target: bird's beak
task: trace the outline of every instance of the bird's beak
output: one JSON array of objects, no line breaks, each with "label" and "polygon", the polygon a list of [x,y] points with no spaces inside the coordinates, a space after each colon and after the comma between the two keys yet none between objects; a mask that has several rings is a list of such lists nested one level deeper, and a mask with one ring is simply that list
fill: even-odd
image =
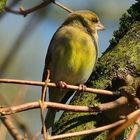
[{"label": "bird's beak", "polygon": [[96,25],[96,29],[100,31],[105,30],[105,28],[100,22]]}]

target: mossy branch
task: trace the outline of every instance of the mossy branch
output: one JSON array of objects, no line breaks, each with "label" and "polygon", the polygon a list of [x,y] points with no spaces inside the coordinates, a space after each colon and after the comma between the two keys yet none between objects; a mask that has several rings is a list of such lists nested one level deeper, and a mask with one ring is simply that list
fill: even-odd
[{"label": "mossy branch", "polygon": [[[116,91],[121,90],[126,91],[126,93],[133,91],[134,94],[130,95],[130,98],[139,97],[140,91],[140,79],[139,81],[140,73],[140,63],[139,61],[140,55],[140,4],[139,2],[133,5],[128,9],[128,13],[123,15],[120,21],[120,26],[119,30],[114,33],[114,37],[111,42],[110,46],[99,60],[95,71],[92,75],[88,84],[93,87],[103,89],[108,89],[113,91],[116,90]],[[138,107],[135,105],[130,103],[120,108],[114,110],[108,111],[103,112],[98,114],[90,113],[88,114],[82,113],[64,112],[59,121],[55,125],[53,132],[55,134],[67,133],[72,132],[89,129],[94,127],[98,127],[111,122],[119,119],[122,115],[124,116],[134,111]],[[75,95],[71,101],[71,105],[85,105],[89,106],[92,104],[100,102],[102,103],[112,101],[118,97],[110,97],[102,95],[97,95],[97,96],[89,94],[78,94],[80,95]],[[108,132],[107,131],[99,134],[78,137],[75,139],[82,139],[86,140],[91,139],[103,139],[107,136]],[[126,133],[125,137],[129,134]]]}]

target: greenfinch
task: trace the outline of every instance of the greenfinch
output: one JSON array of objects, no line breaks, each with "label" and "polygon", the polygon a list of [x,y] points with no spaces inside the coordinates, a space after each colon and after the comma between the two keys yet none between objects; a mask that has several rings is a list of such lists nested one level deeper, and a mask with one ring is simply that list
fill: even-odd
[{"label": "greenfinch", "polygon": [[[47,71],[50,70],[50,80],[53,82],[57,83],[61,81],[63,81],[69,84],[76,85],[83,84],[87,81],[91,74],[95,66],[97,60],[98,54],[98,37],[97,30],[103,30],[104,28],[96,14],[90,11],[86,10],[78,10],[80,11],[75,11],[69,14],[67,18],[64,22],[59,28],[54,35],[52,39],[48,48],[48,50],[45,61],[45,65],[43,75],[42,81],[45,81],[47,75]],[[60,102],[69,90],[67,90],[49,87],[49,101],[56,102]],[[45,121],[46,128],[48,129],[53,126],[56,112],[56,111],[57,110],[49,109],[48,110]]]}]

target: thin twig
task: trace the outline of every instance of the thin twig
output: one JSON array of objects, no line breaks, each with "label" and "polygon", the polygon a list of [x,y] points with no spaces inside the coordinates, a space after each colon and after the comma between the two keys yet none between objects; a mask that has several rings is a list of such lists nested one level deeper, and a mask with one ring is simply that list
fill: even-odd
[{"label": "thin twig", "polygon": [[140,116],[136,121],[136,122],[131,131],[127,139],[128,140],[134,140],[136,137],[136,135],[138,131],[140,124]]},{"label": "thin twig", "polygon": [[24,17],[31,13],[36,11],[47,6],[52,2],[54,1],[52,0],[47,0],[38,5],[29,9],[26,9],[26,10],[22,8],[21,8],[18,10],[14,10],[9,7],[5,7],[5,11],[15,14],[19,15],[23,15]]},{"label": "thin twig", "polygon": [[41,97],[41,101],[45,101],[46,99],[46,92],[48,84],[50,81],[49,76],[50,78],[50,70],[47,70],[47,76],[45,82],[45,86],[43,86],[42,94]]},{"label": "thin twig", "polygon": [[[22,129],[20,130],[24,130],[23,131],[28,133],[30,137],[32,136],[29,130],[25,124],[21,119],[22,118],[18,118],[20,117],[16,115],[12,116],[9,116],[8,119],[13,122],[15,122],[15,126],[16,125],[20,128]],[[26,87],[28,86],[21,86],[20,90],[17,92],[17,96],[15,96],[14,100],[12,104],[12,105],[17,104],[18,104],[20,100],[20,102],[22,101],[20,99],[24,100],[24,98],[27,88]],[[0,100],[3,101],[4,105],[9,106],[10,106],[9,102],[8,102],[3,94],[0,94]],[[7,126],[8,128],[8,125]]]},{"label": "thin twig", "polygon": [[[52,102],[44,102],[44,107],[57,109],[58,110],[66,110],[76,112],[99,112],[108,110],[119,107],[123,105],[128,103],[128,99],[125,97],[120,97],[120,98],[112,102],[100,104],[94,107],[93,105],[93,107],[83,106],[70,105],[58,103]],[[5,115],[9,115],[20,112],[32,109],[40,108],[40,103],[38,102],[30,102],[32,103],[27,103],[20,105],[15,106],[7,107],[0,108],[0,114],[4,116]]]},{"label": "thin twig", "polygon": [[[8,1],[10,2],[8,6],[9,7],[13,7],[19,3],[21,1],[17,0],[15,1]],[[0,21],[6,14],[6,12],[2,12],[0,15]]]},{"label": "thin twig", "polygon": [[138,118],[140,114],[140,109],[137,110],[133,112],[127,116],[126,115],[126,119],[124,120],[126,120],[124,124],[123,124],[112,132],[108,137],[107,140],[111,140],[116,136],[122,132],[124,130]]},{"label": "thin twig", "polygon": [[47,138],[46,131],[46,127],[44,118],[44,114],[43,116],[45,108],[44,103],[46,99],[46,95],[47,85],[50,81],[49,76],[50,78],[50,72],[48,69],[47,74],[47,76],[45,82],[45,86],[43,88],[41,99],[40,103],[41,111],[41,119],[43,131],[43,134],[44,140],[48,139]]},{"label": "thin twig", "polygon": [[5,9],[5,11],[18,15],[23,15],[24,17],[31,13],[32,13],[38,10],[47,6],[51,3],[53,3],[58,6],[70,13],[74,12],[62,4],[58,3],[60,2],[56,2],[53,0],[44,0],[42,3],[36,6],[25,10],[24,8],[19,8],[19,10],[15,10],[10,8],[11,7],[6,6]]},{"label": "thin twig", "polygon": [[7,130],[7,129],[4,125],[0,123],[0,137],[2,140],[6,140]]},{"label": "thin twig", "polygon": [[54,1],[53,2],[54,4],[65,10],[70,13],[74,12],[73,11],[67,7],[58,2]]},{"label": "thin twig", "polygon": [[[45,84],[45,82],[32,81],[22,80],[8,79],[0,79],[0,83],[5,83],[20,84],[30,85],[37,86],[44,86]],[[120,95],[119,92],[115,92],[107,90],[98,89],[88,88],[88,87],[84,89],[84,92],[87,92],[96,94],[111,95]],[[79,90],[79,87],[78,86],[70,85],[67,84],[67,86],[63,88],[75,90]],[[53,83],[52,84],[51,82],[46,85],[49,87],[54,87],[59,88],[57,84]],[[78,91],[77,93],[79,93]]]},{"label": "thin twig", "polygon": [[11,135],[15,140],[23,140],[23,138],[17,130],[13,124],[8,117],[0,117],[0,119],[1,119],[3,123],[6,127]]},{"label": "thin twig", "polygon": [[43,112],[44,114],[45,105],[44,105],[44,101],[42,102],[41,100],[40,103],[40,112],[42,125],[43,131],[43,136],[44,140],[46,140],[47,139],[46,130],[44,119]]},{"label": "thin twig", "polygon": [[[120,120],[111,124],[107,125],[97,128],[95,128],[91,129],[78,132],[69,133],[65,134],[63,134],[52,136],[49,137],[49,140],[58,140],[62,139],[67,138],[78,136],[82,136],[91,134],[104,131],[115,127],[119,126],[124,123],[124,125],[129,122],[129,124],[133,122],[140,114],[140,109],[136,111],[135,111],[127,116],[127,119]],[[108,139],[107,137],[107,140],[111,140],[113,139]]]}]

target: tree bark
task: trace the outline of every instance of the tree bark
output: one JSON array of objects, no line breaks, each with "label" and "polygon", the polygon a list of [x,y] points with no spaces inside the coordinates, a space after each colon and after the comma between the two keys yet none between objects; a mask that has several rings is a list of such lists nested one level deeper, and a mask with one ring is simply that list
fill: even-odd
[{"label": "tree bark", "polygon": [[[120,26],[119,30],[114,33],[115,38],[111,40],[111,43],[109,47],[98,61],[96,68],[87,84],[88,86],[96,88],[104,89],[108,89],[114,91],[121,91],[126,92],[128,89],[128,93],[133,91],[129,89],[133,89],[135,96],[139,97],[140,91],[140,84],[139,80],[140,76],[140,9],[140,3],[138,2],[129,8],[128,13],[124,15],[121,19]],[[90,129],[96,127],[102,126],[108,124],[117,120],[120,118],[120,115],[126,115],[131,112],[135,110],[135,105],[130,103],[129,105],[125,105],[119,108],[96,114],[94,113],[83,113],[67,112],[69,111],[64,112],[60,119],[55,125],[54,130],[54,134],[58,134]],[[92,106],[96,103],[100,103],[112,101],[118,97],[113,97],[101,95],[99,96],[88,93],[83,94],[76,94],[72,99],[70,104],[75,105],[83,105]],[[104,139],[107,134],[106,132],[102,132],[95,135],[96,134],[91,135],[73,138],[66,138],[69,139],[77,139],[75,140],[81,139],[85,140],[94,139]]]}]

